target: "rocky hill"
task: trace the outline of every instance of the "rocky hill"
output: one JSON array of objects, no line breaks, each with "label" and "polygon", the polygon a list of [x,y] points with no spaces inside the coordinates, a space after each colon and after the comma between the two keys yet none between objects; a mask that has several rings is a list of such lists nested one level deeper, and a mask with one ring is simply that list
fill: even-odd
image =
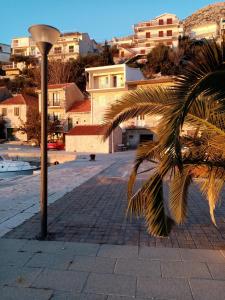
[{"label": "rocky hill", "polygon": [[215,22],[219,23],[219,22],[221,18],[225,18],[225,2],[217,2],[219,3],[212,4],[198,10],[190,16],[183,20],[184,30],[187,35],[190,31],[191,27],[193,27],[200,24],[205,24],[213,22]]}]

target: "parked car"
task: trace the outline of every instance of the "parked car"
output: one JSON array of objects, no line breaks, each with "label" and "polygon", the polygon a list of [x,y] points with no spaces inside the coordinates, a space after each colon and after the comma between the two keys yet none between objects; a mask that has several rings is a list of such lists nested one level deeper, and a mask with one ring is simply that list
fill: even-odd
[{"label": "parked car", "polygon": [[64,150],[65,148],[65,144],[61,141],[57,141],[57,140],[55,141],[48,141],[47,148],[49,150]]}]

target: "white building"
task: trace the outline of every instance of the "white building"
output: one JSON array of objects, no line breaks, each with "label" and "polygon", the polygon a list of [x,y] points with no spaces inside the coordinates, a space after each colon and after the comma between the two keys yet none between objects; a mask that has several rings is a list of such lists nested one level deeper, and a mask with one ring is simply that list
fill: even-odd
[{"label": "white building", "polygon": [[[62,33],[52,48],[49,54],[49,58],[63,61],[67,61],[71,59],[76,59],[80,55],[85,55],[89,53],[97,52],[98,48],[97,43],[92,39],[90,39],[89,35],[86,33],[72,32],[67,33]],[[41,54],[31,37],[20,37],[12,39],[12,55],[17,55],[38,57],[39,58]]]}]

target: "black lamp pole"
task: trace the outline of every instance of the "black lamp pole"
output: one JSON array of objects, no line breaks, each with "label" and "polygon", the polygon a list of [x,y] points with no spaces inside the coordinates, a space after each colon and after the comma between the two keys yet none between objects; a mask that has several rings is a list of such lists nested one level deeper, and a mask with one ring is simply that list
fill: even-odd
[{"label": "black lamp pole", "polygon": [[38,47],[40,51],[42,56],[41,65],[41,183],[40,200],[41,222],[41,234],[40,238],[45,239],[47,235],[47,218],[48,186],[48,159],[47,148],[48,126],[48,91],[47,87],[48,77],[48,54],[52,46],[51,43],[43,42],[38,43]]},{"label": "black lamp pole", "polygon": [[41,53],[41,163],[40,200],[41,224],[41,232],[39,238],[42,239],[46,238],[48,233],[47,226],[47,214],[48,192],[48,157],[47,148],[48,126],[48,85],[47,87],[48,79],[48,54],[52,46],[59,36],[60,32],[55,28],[51,26],[45,25],[34,25],[29,28],[29,32],[31,33],[32,37]]}]

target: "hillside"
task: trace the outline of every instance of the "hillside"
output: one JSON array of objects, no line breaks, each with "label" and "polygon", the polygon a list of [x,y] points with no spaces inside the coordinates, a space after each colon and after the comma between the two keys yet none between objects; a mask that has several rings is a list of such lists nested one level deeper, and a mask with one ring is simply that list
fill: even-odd
[{"label": "hillside", "polygon": [[217,2],[219,3],[212,4],[198,10],[190,16],[183,20],[184,30],[187,35],[190,31],[190,28],[197,25],[211,23],[211,22],[215,22],[219,23],[219,22],[222,17],[225,18],[225,2]]}]

